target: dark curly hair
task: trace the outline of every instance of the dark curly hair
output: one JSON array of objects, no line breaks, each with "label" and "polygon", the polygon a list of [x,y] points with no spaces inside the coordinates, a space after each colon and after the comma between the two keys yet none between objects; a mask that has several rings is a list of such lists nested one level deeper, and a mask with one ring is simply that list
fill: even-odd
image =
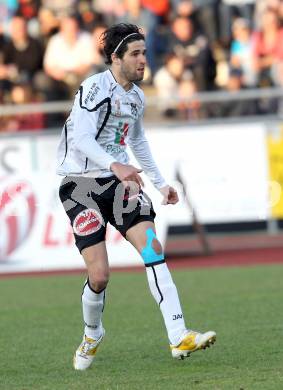
[{"label": "dark curly hair", "polygon": [[[138,40],[145,40],[144,34],[143,34],[138,26],[131,24],[121,23],[112,26],[108,29],[102,34],[101,40],[103,44],[104,52],[106,58],[105,63],[109,65],[112,64],[111,54],[116,50],[116,55],[121,59],[128,48],[128,43]],[[126,39],[124,38],[131,34],[134,34]],[[125,40],[123,43],[123,38]],[[118,47],[119,43],[121,45]]]}]

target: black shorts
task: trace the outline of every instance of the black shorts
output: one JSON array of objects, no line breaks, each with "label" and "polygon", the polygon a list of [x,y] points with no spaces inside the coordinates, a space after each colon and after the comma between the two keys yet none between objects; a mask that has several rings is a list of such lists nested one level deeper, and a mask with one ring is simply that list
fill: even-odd
[{"label": "black shorts", "polygon": [[125,238],[128,229],[141,221],[154,221],[155,213],[150,198],[141,190],[135,193],[130,192],[125,189],[120,181],[114,176],[103,178],[94,178],[67,176],[62,181],[59,191],[59,195],[69,219],[73,229],[76,245],[80,252],[85,248],[93,245],[105,240],[106,226],[109,221]]}]

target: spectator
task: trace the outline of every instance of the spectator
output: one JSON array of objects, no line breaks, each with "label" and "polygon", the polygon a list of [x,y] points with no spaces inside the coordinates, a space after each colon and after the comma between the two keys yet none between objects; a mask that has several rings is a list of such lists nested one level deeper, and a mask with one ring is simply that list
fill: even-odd
[{"label": "spectator", "polygon": [[18,7],[17,12],[21,15],[27,20],[31,20],[33,18],[37,17],[39,6],[40,1],[36,0],[18,0]]},{"label": "spectator", "polygon": [[177,16],[173,21],[171,26],[171,30],[169,48],[170,51],[175,53],[183,59],[186,69],[189,69],[193,73],[195,82],[196,82],[198,90],[210,90],[214,88],[214,81],[216,74],[216,64],[214,59],[206,37],[196,32],[191,19]]},{"label": "spectator", "polygon": [[141,0],[124,0],[124,5],[125,13],[118,19],[118,23],[119,22],[134,24],[138,26],[143,30],[144,34],[148,34],[147,33],[152,27],[152,19],[148,11],[142,7]]},{"label": "spectator", "polygon": [[16,0],[0,0],[0,24],[3,24],[4,28],[6,25],[8,21],[9,23],[10,18],[16,13],[18,6],[18,1]]},{"label": "spectator", "polygon": [[111,25],[115,23],[115,21],[121,17],[124,13],[125,12],[124,7],[123,0],[96,0],[94,1],[93,2],[93,7],[95,11],[103,15],[104,18],[107,25]]},{"label": "spectator", "polygon": [[4,53],[3,54],[4,48],[5,46],[7,41],[7,37],[5,35],[3,30],[3,26],[0,21],[0,64],[3,63],[3,59]]},{"label": "spectator", "polygon": [[222,0],[219,5],[219,9],[220,29],[220,33],[221,39],[223,44],[227,47],[229,46],[232,35],[231,27],[233,22],[233,19],[237,17],[242,17],[252,22],[252,17],[254,12],[255,0]]},{"label": "spectator", "polygon": [[214,46],[218,40],[218,34],[219,36],[218,27],[218,6],[219,0],[193,0],[193,5],[196,12],[196,17],[197,21],[201,28],[201,32],[208,38],[210,44]]},{"label": "spectator", "polygon": [[51,83],[47,86],[49,94],[55,88],[57,89],[56,94],[58,99],[63,99],[70,98],[78,87],[81,81],[89,72],[91,68],[93,51],[91,35],[88,33],[80,30],[78,20],[74,14],[63,16],[60,22],[60,31],[50,38],[46,50],[44,60],[44,68],[47,74],[51,79]]},{"label": "spectator", "polygon": [[185,71],[182,59],[173,53],[167,56],[164,66],[158,70],[153,79],[154,86],[156,87],[160,109],[163,115],[167,117],[173,117],[185,119],[197,119],[201,114],[200,106],[199,102],[195,100],[188,102],[188,98],[197,92],[197,86],[193,79],[192,73],[189,71]]},{"label": "spectator", "polygon": [[201,104],[194,96],[198,91],[197,86],[191,74],[187,72],[187,75],[183,76],[180,82],[178,90],[180,100],[178,106],[179,115],[181,119],[188,120],[196,120],[205,117],[205,112]]},{"label": "spectator", "polygon": [[49,39],[59,31],[59,21],[55,14],[52,10],[47,8],[41,7],[39,10],[38,14],[39,30],[39,36],[42,42],[43,47],[46,49]]},{"label": "spectator", "polygon": [[255,68],[254,70],[253,52],[252,35],[250,27],[250,22],[246,19],[242,18],[238,18],[234,20],[232,28],[232,35],[233,37],[231,45],[230,54],[230,64],[232,68],[241,70],[243,73],[243,85],[246,87],[251,87],[255,86],[257,82],[256,77]]},{"label": "spectator", "polygon": [[54,14],[58,16],[66,14],[66,12],[70,12],[69,13],[74,11],[76,6],[77,0],[41,0],[41,6],[45,8],[47,8],[54,12]]},{"label": "spectator", "polygon": [[10,28],[11,40],[4,45],[3,52],[3,63],[0,67],[0,80],[7,85],[11,85],[18,80],[25,80],[32,83],[36,74],[42,71],[43,49],[39,41],[29,36],[27,32],[27,22],[21,15],[16,15],[11,19]]},{"label": "spectator", "polygon": [[283,30],[280,26],[277,14],[273,9],[268,8],[263,12],[262,19],[262,28],[254,33],[254,51],[255,69],[258,76],[259,84],[261,86],[270,86],[277,83],[276,74],[277,74],[276,69],[277,65],[283,60]]},{"label": "spectator", "polygon": [[79,2],[78,5],[78,12],[80,16],[81,26],[82,29],[91,33],[94,27],[98,24],[104,24],[106,25],[105,19],[103,15],[95,11],[92,7],[90,3],[86,2]]},{"label": "spectator", "polygon": [[173,116],[177,114],[176,109],[176,99],[178,95],[179,84],[181,80],[182,76],[184,72],[184,64],[182,59],[173,53],[168,55],[165,61],[165,65],[160,68],[156,73],[153,79],[153,83],[156,88],[158,98],[159,106],[163,115],[168,116]]},{"label": "spectator", "polygon": [[[0,131],[5,131],[12,132],[29,130],[40,130],[44,128],[45,124],[45,119],[43,113],[37,112],[38,113],[20,114],[13,116],[6,116],[1,119],[0,127]],[[16,84],[12,87],[10,95],[10,104],[20,104],[33,103],[38,101],[35,92],[32,87],[30,83],[25,81]]]},{"label": "spectator", "polygon": [[[237,117],[244,116],[255,115],[257,111],[256,106],[256,102],[249,100],[229,100],[221,102],[221,105],[218,104],[218,108],[220,116],[225,117]],[[231,95],[238,92],[244,88],[243,79],[243,74],[241,70],[237,69],[231,69],[230,72],[225,90],[231,93]]]},{"label": "spectator", "polygon": [[165,31],[163,27],[167,25],[168,18],[170,10],[170,4],[169,0],[142,0],[142,4],[143,8],[147,11],[148,15],[148,30],[146,36],[147,58],[148,64],[151,71],[152,77],[157,70],[162,64],[160,63],[166,51],[166,35]]}]

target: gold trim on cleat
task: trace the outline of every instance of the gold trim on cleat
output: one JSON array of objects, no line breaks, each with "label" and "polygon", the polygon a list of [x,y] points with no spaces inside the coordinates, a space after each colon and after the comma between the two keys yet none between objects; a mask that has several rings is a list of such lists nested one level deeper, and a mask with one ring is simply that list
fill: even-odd
[{"label": "gold trim on cleat", "polygon": [[193,331],[189,331],[183,338],[181,342],[177,345],[170,345],[171,351],[173,358],[176,358],[182,360],[186,357],[190,356],[190,353],[199,350],[204,350],[212,345],[216,340],[216,333],[212,331],[207,332],[203,334]]}]

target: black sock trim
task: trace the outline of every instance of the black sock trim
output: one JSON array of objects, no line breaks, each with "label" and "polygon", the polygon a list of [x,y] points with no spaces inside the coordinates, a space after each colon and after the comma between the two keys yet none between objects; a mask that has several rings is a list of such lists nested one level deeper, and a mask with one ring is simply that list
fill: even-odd
[{"label": "black sock trim", "polygon": [[154,266],[151,267],[153,272],[156,286],[158,291],[160,295],[160,298],[159,307],[162,302],[164,298],[163,297],[162,293],[158,284],[156,272],[154,268]]},{"label": "black sock trim", "polygon": [[84,285],[83,286],[81,297],[82,300],[82,295],[83,297],[85,287],[88,283],[88,281],[85,281]]},{"label": "black sock trim", "polygon": [[145,267],[151,267],[155,265],[159,265],[160,264],[165,263],[165,259],[162,259],[164,260],[160,260],[155,262],[145,264]]},{"label": "black sock trim", "polygon": [[105,286],[103,289],[102,289],[98,291],[95,291],[91,286],[89,281],[89,277],[87,280],[87,282],[88,286],[92,292],[96,293],[94,294],[99,294],[103,292],[106,288]]},{"label": "black sock trim", "polygon": [[103,299],[103,303],[102,312],[104,311],[105,303],[106,295],[106,291],[104,291]]}]

